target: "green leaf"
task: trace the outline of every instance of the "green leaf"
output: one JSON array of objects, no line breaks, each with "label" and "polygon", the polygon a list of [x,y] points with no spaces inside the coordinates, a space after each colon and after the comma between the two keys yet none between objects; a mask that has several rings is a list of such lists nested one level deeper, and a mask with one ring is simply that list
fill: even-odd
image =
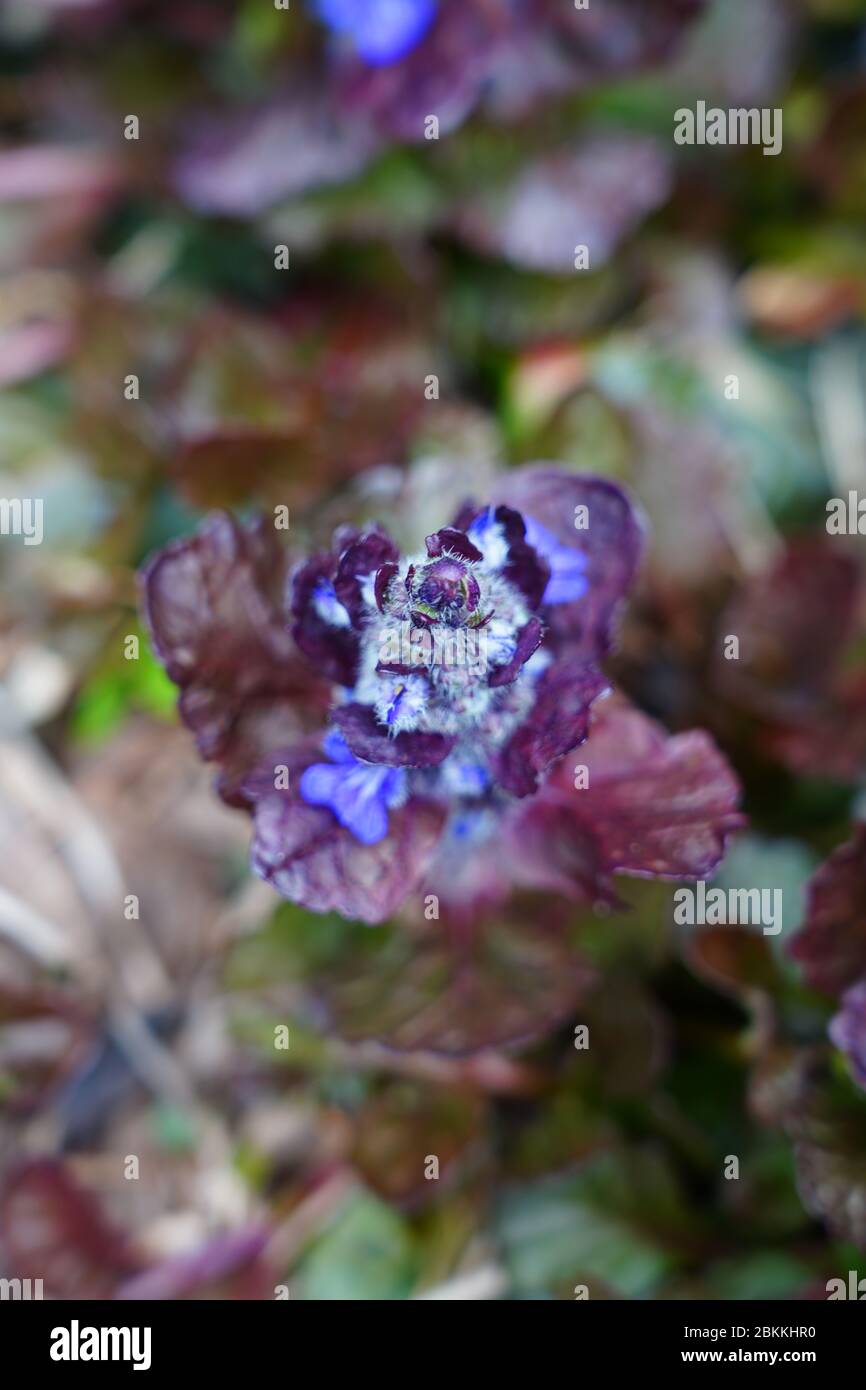
[{"label": "green leaf", "polygon": [[366,1192],[360,1190],[341,1211],[335,1222],[316,1243],[303,1262],[300,1273],[304,1297],[310,1300],[381,1300],[406,1298],[417,1276],[417,1259],[409,1229],[396,1212]]},{"label": "green leaf", "polygon": [[770,1300],[791,1299],[801,1293],[815,1275],[807,1264],[793,1256],[778,1251],[764,1250],[719,1263],[710,1271],[709,1280],[714,1297],[725,1300]]},{"label": "green leaf", "polygon": [[115,653],[92,673],[80,690],[72,714],[71,726],[73,738],[87,742],[96,742],[109,736],[130,712],[143,712],[165,720],[173,718],[178,694],[177,689],[154,656],[144,632],[133,622],[127,631],[139,637],[139,656],[137,660],[126,660],[123,655],[123,639],[115,637]]},{"label": "green leaf", "polygon": [[[672,1194],[661,1190],[668,1180],[656,1164],[643,1162],[631,1172],[616,1156],[604,1155],[571,1177],[551,1179],[507,1194],[498,1214],[498,1230],[515,1290],[521,1294],[569,1293],[575,1284],[588,1284],[590,1297],[608,1294],[629,1298],[650,1297],[676,1262],[673,1254],[642,1229],[645,1219],[653,1213],[656,1197],[665,1208]],[[655,1194],[651,1190],[661,1179],[661,1186]]]}]

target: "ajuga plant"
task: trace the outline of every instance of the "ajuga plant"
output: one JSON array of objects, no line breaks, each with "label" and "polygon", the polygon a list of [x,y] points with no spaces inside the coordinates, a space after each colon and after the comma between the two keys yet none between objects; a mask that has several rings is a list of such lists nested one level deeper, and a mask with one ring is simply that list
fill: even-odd
[{"label": "ajuga plant", "polygon": [[[414,895],[433,895],[464,921],[503,901],[515,884],[613,904],[612,872],[676,878],[709,874],[721,859],[727,834],[740,823],[737,781],[711,740],[699,731],[670,737],[611,692],[604,670],[617,615],[640,558],[642,524],[623,490],[610,482],[541,464],[501,474],[492,497],[465,503],[456,517],[436,518],[423,550],[403,557],[385,529],[338,528],[329,552],[292,558],[266,518],[244,526],[225,513],[209,517],[194,536],[174,543],[150,561],[143,578],[145,606],[156,652],[181,690],[180,709],[204,757],[220,764],[219,791],[253,817],[252,866],[284,896],[309,908],[378,923]],[[588,739],[586,756],[571,756]]]}]

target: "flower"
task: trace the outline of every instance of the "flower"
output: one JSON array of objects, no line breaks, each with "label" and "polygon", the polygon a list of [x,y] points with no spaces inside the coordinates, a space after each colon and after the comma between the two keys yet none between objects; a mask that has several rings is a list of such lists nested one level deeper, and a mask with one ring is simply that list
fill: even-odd
[{"label": "flower", "polygon": [[372,766],[355,758],[341,734],[334,731],[323,740],[323,750],[333,761],[310,764],[302,775],[300,789],[303,800],[309,804],[327,806],[339,821],[363,844],[373,844],[384,838],[388,829],[387,810],[400,804],[405,796],[405,770],[397,768]]},{"label": "flower", "polygon": [[[619,486],[547,465],[535,465],[502,475],[485,505],[466,503],[452,520],[427,536],[423,550],[403,557],[386,530],[338,528],[330,550],[292,564],[260,522],[246,527],[224,514],[207,520],[198,534],[155,557],[144,573],[145,607],[157,653],[182,689],[180,708],[204,755],[221,763],[221,794],[254,817],[253,869],[285,896],[314,910],[381,922],[414,893],[434,893],[457,918],[502,900],[519,884],[612,903],[612,872],[678,877],[709,873],[722,855],[726,834],[738,824],[736,780],[706,735],[668,735],[619,699],[610,700],[602,662],[612,642],[617,612],[637,568],[643,528]],[[588,738],[595,752],[589,784],[578,785],[564,756]]]},{"label": "flower", "polygon": [[316,0],[315,8],[320,18],[337,33],[350,36],[356,50],[369,64],[390,64],[402,58],[418,44],[436,17],[437,0]]}]

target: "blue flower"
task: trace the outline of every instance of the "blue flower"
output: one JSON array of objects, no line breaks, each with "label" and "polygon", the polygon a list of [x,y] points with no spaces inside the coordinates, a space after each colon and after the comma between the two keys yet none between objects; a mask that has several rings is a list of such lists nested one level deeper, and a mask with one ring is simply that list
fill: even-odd
[{"label": "blue flower", "polygon": [[359,54],[370,64],[385,65],[397,62],[408,54],[423,38],[433,22],[437,11],[437,0],[316,0],[316,8],[320,18],[333,30],[350,36]]},{"label": "blue flower", "polygon": [[467,533],[482,552],[487,566],[493,569],[498,569],[504,566],[508,558],[509,546],[502,526],[496,517],[496,509],[492,506],[487,506],[480,511],[467,528]]},{"label": "blue flower", "polygon": [[571,602],[581,597],[587,591],[588,581],[585,573],[587,561],[582,551],[561,543],[557,538],[530,515],[524,513],[527,541],[550,566],[550,576],[543,598],[545,604],[557,604]]},{"label": "blue flower", "polygon": [[[565,603],[579,598],[586,592],[588,581],[585,572],[587,562],[584,553],[578,549],[561,543],[556,536],[528,513],[524,512],[525,540],[550,567],[550,576],[543,594],[543,602],[549,604]],[[467,533],[482,551],[486,564],[492,568],[500,568],[506,563],[509,553],[509,541],[493,506],[482,509],[469,526]]]},{"label": "blue flower", "polygon": [[363,844],[374,844],[384,839],[388,832],[388,810],[402,804],[406,796],[406,769],[362,763],[353,756],[341,734],[332,730],[323,741],[323,750],[332,762],[310,764],[301,777],[300,792],[304,801],[311,805],[324,806],[331,810],[339,822]]},{"label": "blue flower", "polygon": [[316,612],[323,621],[333,626],[341,628],[349,628],[351,624],[351,618],[346,608],[337,598],[335,588],[332,582],[323,578],[318,580],[313,590],[313,604]]},{"label": "blue flower", "polygon": [[[586,739],[596,703],[609,686],[600,664],[611,644],[616,613],[637,566],[642,528],[628,500],[615,484],[544,465],[512,470],[495,484],[490,506],[467,502],[453,522],[424,537],[424,548],[406,556],[380,526],[362,533],[340,526],[331,547],[294,565],[271,528],[258,519],[244,527],[228,514],[208,518],[194,536],[172,544],[151,562],[143,579],[155,651],[183,689],[183,714],[206,756],[222,765],[226,799],[249,808],[255,820],[252,868],[286,897],[311,909],[372,922],[385,921],[410,894],[430,884],[456,906],[501,901],[503,880],[545,888],[566,883],[562,835],[575,833],[575,893],[587,891],[587,834],[596,842],[592,806],[579,821],[564,756]],[[606,895],[608,870],[621,868],[622,819],[601,774],[602,788],[593,804],[600,820],[597,895]],[[730,808],[735,785],[709,761],[708,777],[720,814],[708,813],[717,832],[696,837],[702,866],[715,864],[726,831],[740,821]],[[629,833],[629,862],[637,873],[684,874],[689,865],[688,837],[660,858],[652,821],[645,842]],[[660,756],[655,737],[633,735],[627,718],[600,741],[597,760],[616,753],[618,739],[647,749],[648,776],[657,777]],[[333,686],[328,736],[311,748],[306,730],[323,714],[326,681]],[[686,796],[694,779],[694,743],[671,755]],[[293,703],[299,704],[297,747],[285,741]],[[580,537],[569,526],[579,509],[592,523]],[[282,766],[294,773],[285,787],[273,775]],[[190,593],[207,596],[200,608],[190,603]]]}]

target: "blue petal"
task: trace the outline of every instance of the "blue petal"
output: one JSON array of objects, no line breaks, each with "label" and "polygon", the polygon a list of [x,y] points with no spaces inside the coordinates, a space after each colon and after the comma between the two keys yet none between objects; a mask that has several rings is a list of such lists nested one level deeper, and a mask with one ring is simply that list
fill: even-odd
[{"label": "blue petal", "polygon": [[382,770],[366,768],[360,765],[357,771],[346,773],[333,808],[338,819],[362,844],[374,844],[384,839],[388,830],[388,819],[387,808],[382,792]]},{"label": "blue petal", "polygon": [[349,764],[357,761],[351,752],[342,733],[337,729],[331,729],[325,736],[322,743],[323,750],[328,758],[333,762]]},{"label": "blue petal", "polygon": [[406,770],[373,766],[362,763],[349,754],[349,758],[336,763],[311,764],[302,775],[299,786],[302,799],[309,804],[325,806],[332,811],[338,821],[362,843],[371,844],[381,841],[388,833],[388,809],[404,799]]},{"label": "blue petal", "polygon": [[332,808],[342,779],[345,775],[343,768],[333,763],[311,764],[302,775],[299,786],[301,796],[308,804],[321,805]]},{"label": "blue petal", "polygon": [[478,548],[482,551],[487,568],[501,569],[507,561],[509,548],[500,523],[496,521],[494,507],[488,506],[475,518],[467,529],[467,533]]},{"label": "blue petal", "polygon": [[587,561],[583,552],[576,548],[562,544],[555,536],[532,517],[523,512],[526,531],[526,538],[540,556],[548,562],[551,572],[543,599],[543,603],[554,604],[570,602],[579,598],[587,591],[588,581],[585,572]]},{"label": "blue petal", "polygon": [[338,600],[333,583],[322,577],[316,584],[313,590],[312,600],[314,609],[322,621],[339,628],[351,627],[351,618],[345,606]]},{"label": "blue petal", "polygon": [[350,35],[358,52],[370,63],[385,65],[399,61],[418,44],[432,24],[437,10],[437,0],[317,0],[316,7],[320,18],[335,31]]},{"label": "blue petal", "polygon": [[575,567],[564,566],[559,570],[553,565],[551,575],[546,588],[543,601],[548,604],[558,604],[571,602],[577,600],[586,592],[588,585],[587,577]]},{"label": "blue petal", "polygon": [[383,797],[386,804],[391,807],[401,804],[406,800],[407,771],[402,768],[389,768],[383,783]]}]

